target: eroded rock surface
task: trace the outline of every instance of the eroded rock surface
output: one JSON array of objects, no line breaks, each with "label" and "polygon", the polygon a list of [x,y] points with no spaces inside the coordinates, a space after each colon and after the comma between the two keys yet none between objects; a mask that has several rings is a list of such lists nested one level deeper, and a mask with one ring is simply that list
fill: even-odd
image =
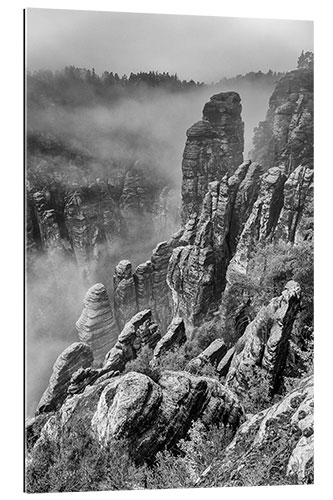
[{"label": "eroded rock surface", "polygon": [[119,330],[121,331],[127,321],[137,312],[138,312],[136,290],[134,279],[132,273],[132,266],[130,261],[126,260],[121,260],[116,267],[113,279],[114,289],[114,310]]},{"label": "eroded rock surface", "polygon": [[232,173],[237,166],[243,162],[244,133],[244,125],[241,118],[241,107],[239,95],[235,92],[222,92],[211,97],[210,101],[205,104],[203,111],[203,119],[188,129],[187,134],[187,140],[183,154],[182,169],[183,176],[182,183],[182,219],[184,226],[191,216],[200,214],[203,201],[208,189],[208,184],[213,181],[220,181],[226,173]]},{"label": "eroded rock surface", "polygon": [[[239,166],[233,175],[229,177],[225,176],[221,182],[210,182],[203,204],[200,217],[194,224],[193,217],[183,229],[183,234],[172,254],[169,264],[167,281],[171,289],[174,306],[174,313],[183,317],[189,327],[197,326],[208,319],[219,307],[223,290],[226,284],[226,273],[232,254],[232,248],[235,248],[238,236],[241,232],[245,224],[246,210],[249,210],[255,198],[254,193],[250,194],[250,182],[257,183],[257,165],[249,172],[252,162],[245,162]],[[246,209],[241,209],[241,200],[244,195],[249,204]],[[237,217],[233,222],[233,211],[236,207]],[[183,241],[185,233],[188,241]]]},{"label": "eroded rock surface", "polygon": [[80,317],[76,323],[76,327],[80,340],[88,344],[92,348],[95,364],[102,362],[106,354],[117,341],[118,333],[118,329],[115,321],[113,315],[107,292],[103,284],[97,283],[90,288],[87,292],[84,301],[84,307]]},{"label": "eroded rock surface", "polygon": [[242,408],[237,399],[230,390],[226,388],[216,380],[203,377],[196,377],[186,372],[177,372],[165,371],[157,383],[145,375],[131,372],[120,378],[109,383],[104,389],[99,400],[92,422],[92,427],[102,445],[106,445],[114,438],[127,438],[134,444],[137,456],[141,459],[153,457],[157,452],[166,446],[170,447],[185,436],[193,420],[201,419],[206,425],[218,424],[223,425],[235,431],[244,416]]},{"label": "eroded rock surface", "polygon": [[168,350],[173,349],[180,346],[187,341],[184,322],[182,318],[175,317],[169,326],[167,331],[163,337],[159,341],[156,346],[154,350],[154,358],[156,359],[165,354]]},{"label": "eroded rock surface", "polygon": [[313,69],[299,69],[288,73],[279,80],[269,102],[269,107],[265,121],[261,122],[255,132],[253,142],[255,146],[249,157],[258,162],[264,167],[268,168],[274,166],[284,166],[289,174],[300,165],[313,167]]},{"label": "eroded rock surface", "polygon": [[136,358],[141,349],[145,346],[147,346],[154,350],[157,343],[161,338],[157,324],[153,322],[151,310],[146,310],[139,312],[127,323],[121,332],[115,345],[107,354],[104,361],[103,368],[108,368],[108,370],[121,371],[124,369],[126,363]]},{"label": "eroded rock surface", "polygon": [[197,369],[208,363],[214,366],[217,366],[225,355],[227,351],[227,346],[223,339],[216,339],[203,351],[195,358],[191,360],[188,366],[190,370]]},{"label": "eroded rock surface", "polygon": [[91,348],[86,344],[82,342],[78,342],[71,345],[61,353],[54,364],[52,374],[47,388],[43,394],[36,410],[36,414],[53,411],[60,407],[65,399],[72,375],[80,368],[86,368],[91,366],[93,362],[93,354]]},{"label": "eroded rock surface", "polygon": [[288,344],[292,331],[292,327],[300,306],[301,293],[300,286],[295,281],[289,281],[281,295],[272,299],[267,306],[263,306],[256,317],[247,327],[243,335],[236,344],[234,353],[225,383],[233,389],[238,395],[250,388],[256,367],[262,367],[267,374],[273,392],[279,387],[288,352]]},{"label": "eroded rock surface", "polygon": [[305,167],[301,165],[294,170],[290,175],[284,185],[284,200],[283,205],[275,230],[275,239],[281,239],[285,241],[298,243],[305,240],[310,240],[313,236],[313,177],[314,173],[312,169]]}]

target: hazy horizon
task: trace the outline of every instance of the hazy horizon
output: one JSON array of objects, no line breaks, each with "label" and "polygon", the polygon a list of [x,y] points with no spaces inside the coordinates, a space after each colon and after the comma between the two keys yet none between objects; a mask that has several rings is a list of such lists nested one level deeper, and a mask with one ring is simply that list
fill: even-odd
[{"label": "hazy horizon", "polygon": [[69,65],[94,69],[99,74],[106,70],[128,75],[132,72],[147,71],[152,70],[162,72],[177,73],[180,79],[194,80],[209,83],[218,81],[224,77],[230,77],[253,71],[287,71],[296,68],[298,55],[303,51],[313,51],[313,21],[259,19],[161,14],[142,14],[96,11],[65,10],[59,9],[30,9],[26,10],[26,43],[27,69],[31,71],[42,69],[57,70]]}]

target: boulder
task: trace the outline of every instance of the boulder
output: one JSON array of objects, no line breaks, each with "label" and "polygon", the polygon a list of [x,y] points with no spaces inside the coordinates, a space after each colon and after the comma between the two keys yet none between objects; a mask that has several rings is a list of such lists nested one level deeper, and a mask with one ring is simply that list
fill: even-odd
[{"label": "boulder", "polygon": [[127,323],[121,332],[116,343],[112,349],[106,354],[103,366],[103,369],[108,369],[108,371],[122,371],[128,361],[135,359],[143,347],[147,346],[153,350],[160,339],[160,335],[157,324],[153,322],[151,310],[146,310],[139,312]]}]

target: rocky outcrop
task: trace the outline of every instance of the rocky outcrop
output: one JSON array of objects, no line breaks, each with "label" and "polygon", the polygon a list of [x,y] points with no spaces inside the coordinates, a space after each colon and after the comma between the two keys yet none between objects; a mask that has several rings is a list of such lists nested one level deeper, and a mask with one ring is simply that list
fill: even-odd
[{"label": "rocky outcrop", "polygon": [[[167,241],[160,242],[153,251],[151,259],[142,264],[138,265],[133,275],[134,287],[131,277],[126,281],[120,289],[121,294],[125,295],[125,287],[128,291],[127,297],[131,297],[130,301],[126,299],[127,309],[130,311],[141,310],[146,308],[151,309],[155,320],[162,332],[166,332],[167,328],[173,317],[173,305],[171,291],[167,284],[166,278],[168,269],[169,262],[173,249],[180,244],[181,238],[184,244],[182,236],[185,231],[181,230]],[[120,304],[125,302],[118,291],[118,280],[115,281],[115,307],[117,311]],[[130,262],[126,261],[128,270],[130,267]],[[123,267],[123,263],[119,263],[118,266]],[[126,313],[128,320],[129,313]],[[122,280],[119,284],[122,285]]]},{"label": "rocky outcrop", "polygon": [[272,239],[280,214],[284,202],[283,191],[286,177],[282,169],[278,167],[273,167],[261,177],[260,184],[260,190],[256,201],[240,235],[235,254],[232,259],[228,271],[228,281],[231,281],[231,276],[234,271],[241,274],[246,274],[248,263],[255,247],[256,243],[259,241]]},{"label": "rocky outcrop", "polygon": [[247,486],[265,484],[279,484],[286,479],[295,484],[313,483],[314,437],[314,427],[313,416],[314,406],[313,377],[310,376],[302,380],[296,388],[271,407],[252,416],[240,426],[234,438],[224,451],[221,459],[215,459],[209,468],[203,473],[196,486],[205,487],[234,486]]},{"label": "rocky outcrop", "polygon": [[263,174],[260,180],[260,190],[256,201],[240,235],[234,255],[230,263],[227,274],[227,282],[232,283],[234,273],[245,275],[247,272],[248,264],[257,243],[261,241],[275,241],[282,240],[292,243],[296,243],[313,238],[313,170],[299,165],[287,179],[283,167],[273,167]]},{"label": "rocky outcrop", "polygon": [[231,363],[233,357],[235,352],[235,346],[234,346],[227,350],[227,351],[219,363],[217,367],[217,371],[221,377],[226,376],[229,370]]},{"label": "rocky outcrop", "polygon": [[167,330],[165,334],[159,341],[156,346],[154,350],[154,359],[159,358],[169,350],[180,346],[185,343],[187,339],[185,331],[185,327],[183,319],[178,317],[174,317],[172,321]]},{"label": "rocky outcrop", "polygon": [[92,427],[100,443],[106,446],[114,439],[125,438],[132,443],[136,456],[140,460],[152,458],[158,451],[172,446],[185,436],[192,422],[201,419],[205,425],[220,424],[235,432],[243,417],[243,410],[236,397],[216,380],[203,377],[196,377],[186,372],[175,372],[167,371],[162,374],[157,384],[145,375],[131,372],[120,378],[109,383],[104,389],[100,397],[92,422]]},{"label": "rocky outcrop", "polygon": [[[55,210],[51,208],[48,202],[47,194],[41,191],[39,191],[33,194],[33,199],[36,211],[36,215],[39,228],[39,232],[43,247],[47,253],[51,263],[56,269],[63,261],[66,255],[66,245],[61,236],[60,230],[57,219]],[[30,240],[30,247],[32,242]]]},{"label": "rocky outcrop", "polygon": [[132,273],[132,266],[130,261],[126,260],[121,260],[116,267],[113,278],[114,292],[114,310],[119,330],[120,332],[127,321],[138,311],[135,285]]},{"label": "rocky outcrop", "polygon": [[71,345],[61,353],[54,364],[52,374],[47,388],[43,394],[36,410],[36,415],[41,413],[53,411],[60,407],[64,401],[67,395],[67,390],[69,386],[72,375],[80,368],[86,368],[91,366],[93,362],[93,354],[91,348],[86,344],[82,342],[78,342]]},{"label": "rocky outcrop", "polygon": [[91,367],[87,368],[83,368],[81,367],[73,374],[70,380],[70,383],[66,392],[70,395],[81,393],[85,390],[86,387],[95,384],[98,379],[99,382],[105,378],[105,374],[109,378],[119,375],[119,372],[110,370],[108,367],[104,368],[96,369]]},{"label": "rocky outcrop", "polygon": [[125,326],[121,332],[116,343],[112,349],[106,354],[103,366],[104,369],[108,368],[108,371],[122,371],[128,361],[134,360],[145,345],[153,350],[160,339],[160,335],[157,324],[153,322],[151,310],[145,310],[137,313]]},{"label": "rocky outcrop", "polygon": [[299,166],[290,175],[284,185],[284,200],[282,209],[275,229],[275,233],[274,238],[294,243],[298,243],[302,241],[311,239],[313,235],[313,170],[303,166]]},{"label": "rocky outcrop", "polygon": [[[199,220],[194,224],[193,219],[189,221],[194,237],[192,244],[182,245],[183,236],[179,241],[178,246],[173,251],[169,264],[167,281],[172,291],[174,306],[174,313],[184,318],[189,328],[199,325],[208,319],[219,307],[223,290],[226,284],[226,273],[238,235],[242,230],[245,222],[246,210],[240,211],[241,194],[237,197],[239,189],[242,185],[242,193],[250,193],[249,184],[251,178],[253,183],[257,183],[256,166],[248,173],[252,162],[244,162],[229,179],[226,175],[221,182],[213,182],[209,184]],[[237,206],[238,214],[237,222],[232,224],[233,216],[233,210]],[[250,205],[254,202],[254,196],[249,196],[248,201]],[[183,235],[189,231],[186,225]]]},{"label": "rocky outcrop", "polygon": [[227,347],[223,339],[216,339],[203,351],[195,358],[194,358],[189,362],[188,367],[190,371],[196,370],[200,368],[206,364],[209,363],[214,366],[217,366],[221,360],[225,355],[227,351]]},{"label": "rocky outcrop", "polygon": [[150,259],[144,263],[138,265],[133,275],[134,281],[135,282],[136,300],[138,310],[142,310],[147,308],[151,309],[153,305],[152,282],[152,278],[153,268]]},{"label": "rocky outcrop", "polygon": [[272,299],[267,306],[263,306],[256,317],[247,327],[243,335],[235,345],[235,350],[225,383],[238,394],[244,393],[251,385],[256,367],[262,367],[266,372],[272,392],[276,391],[279,387],[288,352],[288,345],[294,322],[300,306],[301,292],[300,287],[295,281],[289,281],[281,295]]},{"label": "rocky outcrop", "polygon": [[208,184],[213,181],[220,181],[228,173],[232,173],[236,166],[243,162],[244,132],[244,125],[241,119],[241,107],[239,95],[235,92],[224,92],[211,97],[210,101],[205,104],[203,111],[203,119],[188,129],[187,134],[187,139],[183,155],[182,168],[182,220],[184,226],[191,216],[200,214],[203,201],[208,189]]},{"label": "rocky outcrop", "polygon": [[245,416],[244,411],[236,396],[216,379],[194,376],[187,372],[164,371],[157,383],[142,373],[130,372],[122,376],[110,377],[103,380],[99,379],[80,393],[68,397],[58,412],[53,414],[39,431],[39,438],[34,437],[35,449],[41,446],[45,440],[60,442],[65,429],[86,423],[90,426],[97,441],[103,446],[112,446],[113,440],[124,439],[129,444],[135,459],[139,462],[154,459],[157,452],[174,446],[181,439],[185,437],[192,423],[199,420],[208,428],[215,424],[233,434],[244,420]]},{"label": "rocky outcrop", "polygon": [[88,290],[84,299],[84,307],[81,315],[76,323],[76,327],[80,340],[86,343],[91,347],[94,357],[94,364],[102,362],[106,354],[113,346],[116,343],[118,335],[118,329],[114,319],[107,292],[103,284],[97,283]]},{"label": "rocky outcrop", "polygon": [[260,122],[253,139],[254,149],[250,153],[250,157],[266,168],[274,166],[283,166],[288,174],[300,165],[313,167],[313,69],[299,69],[288,73],[279,80],[269,102],[269,107],[265,121]]}]

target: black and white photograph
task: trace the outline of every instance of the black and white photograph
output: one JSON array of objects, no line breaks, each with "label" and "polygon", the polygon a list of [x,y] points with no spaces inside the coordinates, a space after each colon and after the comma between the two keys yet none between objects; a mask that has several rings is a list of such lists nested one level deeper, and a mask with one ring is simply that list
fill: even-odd
[{"label": "black and white photograph", "polygon": [[314,176],[314,21],[301,19],[285,19],[38,8],[24,9],[25,52],[24,71],[24,286],[25,314],[24,353],[24,490],[28,493],[42,493],[225,488],[263,486],[296,486],[295,495],[315,482],[314,437]]}]

